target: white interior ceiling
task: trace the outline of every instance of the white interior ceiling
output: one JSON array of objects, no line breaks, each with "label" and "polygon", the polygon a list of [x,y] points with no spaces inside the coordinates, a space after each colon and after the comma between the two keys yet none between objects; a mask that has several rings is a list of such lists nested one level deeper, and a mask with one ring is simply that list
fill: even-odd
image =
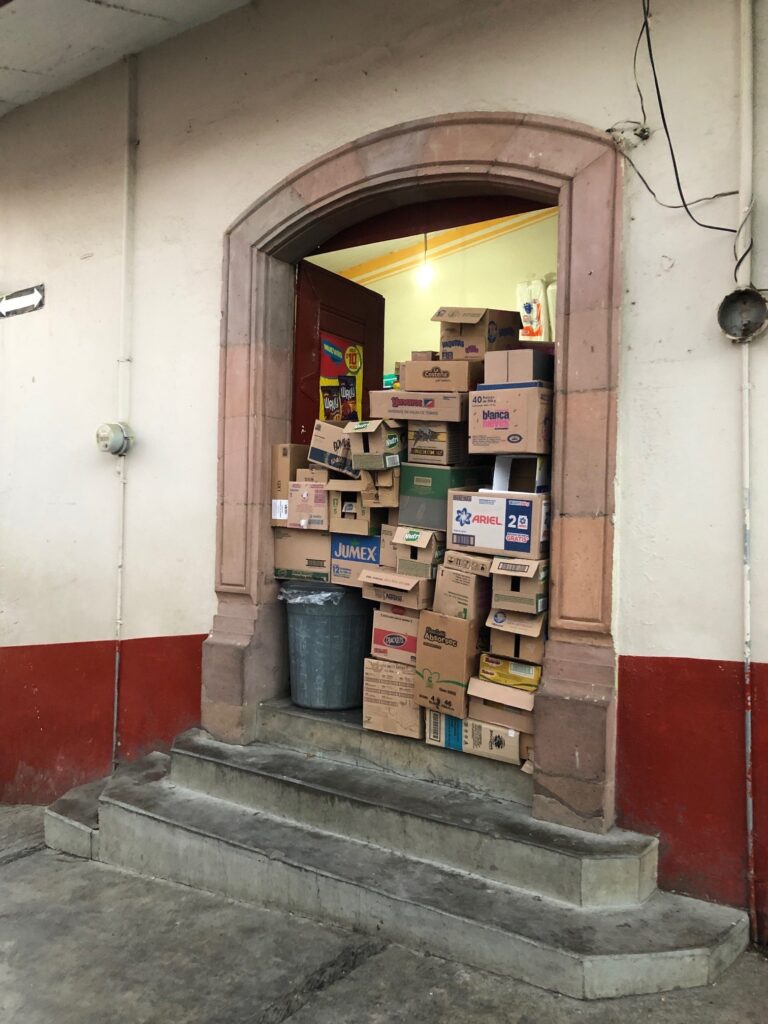
[{"label": "white interior ceiling", "polygon": [[61,89],[109,65],[129,53],[135,53],[245,4],[248,0],[125,0],[32,0],[0,0],[0,116],[14,108]]}]

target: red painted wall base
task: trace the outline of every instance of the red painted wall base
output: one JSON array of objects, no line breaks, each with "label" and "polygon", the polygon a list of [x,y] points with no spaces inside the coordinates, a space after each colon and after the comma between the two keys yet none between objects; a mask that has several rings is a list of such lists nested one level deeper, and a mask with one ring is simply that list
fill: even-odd
[{"label": "red painted wall base", "polygon": [[[617,764],[617,797],[619,825],[660,836],[659,886],[708,900],[744,907],[747,903],[747,882],[743,694],[743,669],[739,663],[684,659],[622,656],[619,660]],[[754,668],[755,703],[753,721],[754,781],[758,909],[761,941],[768,942],[768,665],[759,665]]]},{"label": "red painted wall base", "polygon": [[[49,803],[73,786],[111,772],[114,668],[114,642],[108,641],[0,648],[0,696],[3,711],[0,721],[0,803]],[[153,749],[167,749],[175,734],[199,722],[202,635],[127,640],[122,642],[120,694],[118,722],[120,760],[131,760]]]}]

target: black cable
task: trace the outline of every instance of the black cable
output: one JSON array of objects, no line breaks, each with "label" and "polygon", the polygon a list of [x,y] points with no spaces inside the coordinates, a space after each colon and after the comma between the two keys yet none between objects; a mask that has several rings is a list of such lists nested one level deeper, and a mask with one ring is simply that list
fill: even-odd
[{"label": "black cable", "polygon": [[658,106],[664,132],[667,140],[676,184],[682,207],[692,221],[700,227],[732,234],[737,234],[737,229],[711,224],[698,220],[690,210],[690,205],[685,198],[676,157],[667,120],[654,58],[651,36],[650,23],[651,12],[650,7],[650,0],[641,0],[643,9],[643,22],[640,35],[645,35],[649,60],[651,67]]},{"label": "black cable", "polygon": [[[657,203],[661,206],[668,209],[684,209],[683,203],[673,204],[667,203],[659,199],[657,194],[639,169],[637,165],[634,161],[621,146],[614,135],[614,141],[623,157],[631,166],[647,190]],[[738,195],[738,191],[733,190],[716,193],[709,196],[703,197],[687,202],[688,207],[718,199]],[[614,129],[613,127],[607,130],[609,134],[613,133]]]},{"label": "black cable", "polygon": [[642,126],[647,126],[647,115],[645,107],[643,93],[640,86],[637,69],[637,65],[639,49],[644,33],[645,20],[638,35],[634,51],[633,60],[633,71],[635,84],[639,99],[643,119]]}]

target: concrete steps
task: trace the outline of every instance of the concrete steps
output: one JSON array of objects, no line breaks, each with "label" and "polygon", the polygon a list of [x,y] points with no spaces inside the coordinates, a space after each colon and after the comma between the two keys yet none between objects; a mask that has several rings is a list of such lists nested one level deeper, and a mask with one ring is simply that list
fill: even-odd
[{"label": "concrete steps", "polygon": [[485,878],[580,906],[614,906],[638,904],[655,890],[658,842],[653,838],[617,830],[605,837],[535,821],[522,805],[458,789],[264,743],[239,748],[216,741],[198,729],[177,737],[171,756],[171,781],[178,786],[342,836],[357,839],[415,858],[478,874]]},{"label": "concrete steps", "polygon": [[741,912],[655,891],[643,904],[632,908],[586,909],[511,888],[468,873],[312,827],[177,786],[155,772],[152,778],[117,777],[105,787],[100,803],[100,856],[105,862],[150,875],[340,923],[577,998],[597,999],[701,985],[712,982],[747,943],[747,920]]},{"label": "concrete steps", "polygon": [[45,818],[49,845],[126,869],[333,922],[574,997],[590,1000],[709,984],[735,959],[748,942],[748,920],[743,912],[656,891],[657,840],[617,830],[602,837],[533,820],[527,802],[530,779],[511,766],[362,730],[358,714],[307,712],[275,700],[261,707],[257,742],[244,748],[220,743],[198,729],[178,737],[170,757],[157,753],[57,802]]},{"label": "concrete steps", "polygon": [[532,802],[532,778],[511,766],[480,757],[468,757],[461,753],[427,745],[421,741],[361,729],[361,710],[324,712],[298,708],[287,699],[274,699],[260,705],[257,727],[257,739],[261,742],[308,752],[314,755],[330,757],[339,762],[386,770],[395,775],[435,782],[469,791],[489,794],[495,797],[530,806]]}]

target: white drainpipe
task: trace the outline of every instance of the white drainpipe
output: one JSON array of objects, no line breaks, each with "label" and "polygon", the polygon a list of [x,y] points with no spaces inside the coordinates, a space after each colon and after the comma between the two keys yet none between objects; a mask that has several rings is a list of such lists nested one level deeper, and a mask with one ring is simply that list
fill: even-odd
[{"label": "white drainpipe", "polygon": [[[125,112],[125,150],[123,192],[121,318],[117,371],[117,418],[120,423],[130,423],[130,413],[133,326],[133,281],[135,238],[135,202],[137,146],[137,109],[138,57],[130,54],[125,60],[126,77]],[[114,659],[112,751],[113,768],[118,764],[119,735],[118,730],[123,619],[126,499],[127,486],[126,456],[118,456],[117,471],[119,486],[118,538],[116,572],[115,646]]]},{"label": "white drainpipe", "polygon": [[[752,626],[751,573],[751,466],[750,457],[751,435],[751,347],[748,341],[741,345],[741,464],[742,498],[743,560],[742,593],[744,699],[746,820],[747,830],[747,868],[749,912],[753,940],[757,933],[755,875],[755,843],[753,786],[752,717],[753,692],[751,638]],[[737,285],[744,287],[751,285],[752,260],[751,251],[744,253],[752,238],[754,115],[754,37],[752,0],[740,0],[740,135],[739,223],[743,225],[736,241],[743,258],[737,271]]]}]

